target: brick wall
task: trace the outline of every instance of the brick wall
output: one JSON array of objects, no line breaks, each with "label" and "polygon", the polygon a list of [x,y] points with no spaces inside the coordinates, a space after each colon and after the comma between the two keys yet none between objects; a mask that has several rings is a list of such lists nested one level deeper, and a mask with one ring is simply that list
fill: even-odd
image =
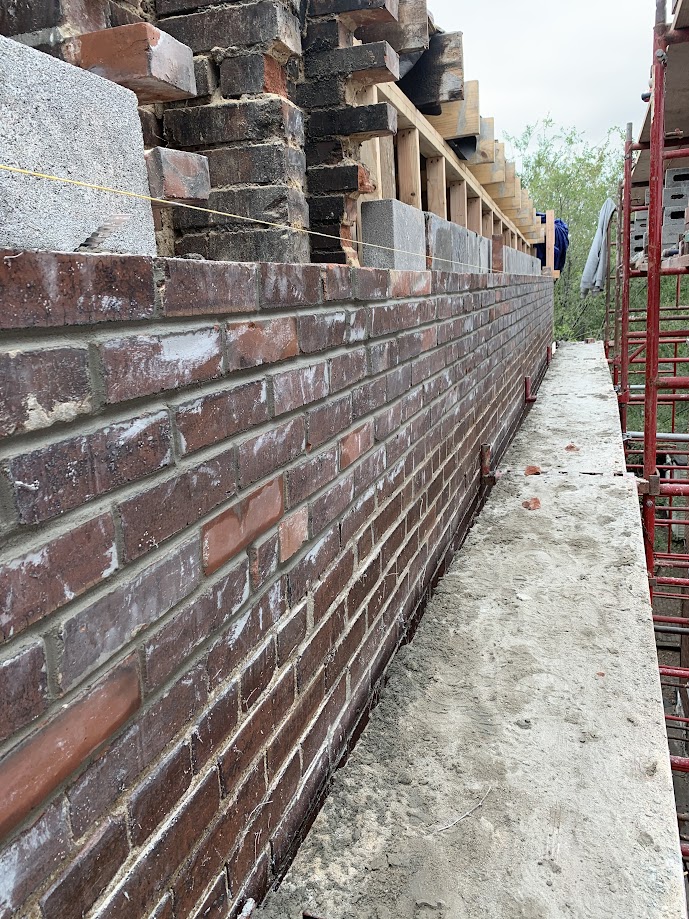
[{"label": "brick wall", "polygon": [[475,511],[480,488],[480,443],[502,451],[524,408],[524,377],[543,372],[552,327],[552,282],[541,278],[393,272],[321,266],[152,261],[137,257],[5,253],[0,256],[2,354],[0,614],[0,917],[139,917],[234,916],[248,895],[260,896],[282,870],[330,774],[353,741],[374,688]]}]

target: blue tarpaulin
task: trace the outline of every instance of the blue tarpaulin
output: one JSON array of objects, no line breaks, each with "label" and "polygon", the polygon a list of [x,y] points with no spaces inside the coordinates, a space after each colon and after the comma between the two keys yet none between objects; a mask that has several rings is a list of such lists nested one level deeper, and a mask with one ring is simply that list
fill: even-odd
[{"label": "blue tarpaulin", "polygon": [[[567,251],[569,246],[569,229],[567,224],[558,217],[555,221],[555,252],[554,269],[561,272],[564,268],[566,260]],[[546,258],[545,243],[539,243],[536,247],[536,255],[540,260],[543,267],[546,265]],[[543,213],[536,213],[543,224],[546,220],[546,215]]]}]

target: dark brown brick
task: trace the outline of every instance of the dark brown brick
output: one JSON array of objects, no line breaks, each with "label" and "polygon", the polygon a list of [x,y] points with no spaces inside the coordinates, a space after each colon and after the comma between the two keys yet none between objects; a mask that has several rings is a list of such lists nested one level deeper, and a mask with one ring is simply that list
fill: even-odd
[{"label": "dark brown brick", "polygon": [[352,269],[345,266],[329,265],[322,269],[323,293],[323,297],[325,301],[333,301],[348,300],[352,299],[353,293]]},{"label": "dark brown brick", "polygon": [[129,659],[113,670],[90,690],[62,709],[51,721],[5,757],[0,764],[0,782],[3,788],[3,798],[0,807],[0,835],[4,835],[20,822],[93,753],[98,746],[115,732],[140,706],[140,684],[134,659]]},{"label": "dark brown brick", "polygon": [[254,312],[258,305],[257,268],[251,264],[225,264],[182,259],[167,259],[162,262],[166,276],[163,298],[165,315],[172,316],[222,315],[242,312]]},{"label": "dark brown brick", "polygon": [[38,549],[0,566],[0,638],[6,640],[20,633],[26,628],[85,592],[90,587],[108,578],[118,567],[114,525],[110,514],[104,514],[56,538]]},{"label": "dark brown brick", "polygon": [[249,549],[250,569],[252,585],[254,589],[260,588],[277,569],[279,562],[279,538],[277,533],[273,533],[263,539],[258,541]]},{"label": "dark brown brick", "polygon": [[212,756],[216,755],[237,725],[239,709],[239,679],[223,689],[210,705],[195,729],[192,739],[193,762],[195,771],[199,772]]},{"label": "dark brown brick", "polygon": [[341,515],[354,498],[354,477],[350,474],[337,481],[322,495],[314,500],[310,506],[311,530],[312,537],[319,534],[334,520]]},{"label": "dark brown brick", "polygon": [[345,588],[352,576],[354,568],[354,554],[352,549],[348,549],[328,571],[321,579],[314,590],[314,607],[313,612],[314,622],[318,623],[324,617],[339,595]]},{"label": "dark brown brick", "polygon": [[321,576],[337,555],[340,547],[339,529],[337,525],[328,530],[313,546],[300,562],[296,564],[289,574],[290,596],[293,604],[301,601],[312,583]]},{"label": "dark brown brick", "polygon": [[0,253],[0,299],[3,303],[0,328],[55,327],[116,321],[144,320],[152,317],[155,309],[153,270],[153,260],[137,256],[68,254],[45,252]]},{"label": "dark brown brick", "polygon": [[338,347],[344,345],[347,339],[348,323],[348,317],[345,310],[333,312],[325,312],[312,315],[303,315],[298,317],[298,329],[300,349],[303,353],[311,353]]},{"label": "dark brown brick", "polygon": [[222,373],[222,337],[220,331],[212,328],[161,336],[142,335],[116,339],[100,345],[98,350],[103,369],[106,402],[113,403],[156,393],[218,378]]},{"label": "dark brown brick", "polygon": [[3,393],[3,404],[0,408],[0,437],[46,428],[56,423],[71,421],[82,414],[89,413],[92,409],[91,389],[88,368],[88,351],[83,348],[44,348],[39,351],[16,351],[0,354],[0,388]]},{"label": "dark brown brick", "polygon": [[298,606],[280,623],[277,634],[278,665],[282,666],[288,661],[293,653],[303,640],[306,634],[307,624],[307,604],[303,603]]},{"label": "dark brown brick", "polygon": [[302,747],[304,763],[309,764],[316,760],[321,750],[326,743],[329,730],[333,725],[344,707],[346,700],[346,676],[344,673],[331,691],[330,696],[302,741]]},{"label": "dark brown brick", "polygon": [[272,637],[263,647],[254,659],[247,664],[242,674],[241,681],[241,705],[243,713],[249,711],[255,704],[271,681],[276,665],[276,650]]},{"label": "dark brown brick", "polygon": [[118,651],[142,629],[154,623],[194,590],[201,581],[200,552],[199,541],[198,537],[165,556],[116,589],[64,621],[60,633],[63,649],[57,670],[58,682],[63,691],[72,687],[99,664]]},{"label": "dark brown brick", "polygon": [[203,151],[208,159],[213,187],[223,187],[234,184],[274,185],[287,182],[295,186],[302,186],[306,167],[304,153],[300,150],[280,144],[257,144],[221,147]]},{"label": "dark brown brick", "polygon": [[265,381],[256,381],[196,399],[179,407],[176,414],[176,422],[181,442],[181,451],[185,454],[218,442],[264,422],[268,419],[267,391]]},{"label": "dark brown brick", "polygon": [[268,749],[266,758],[268,774],[270,782],[279,773],[286,761],[290,758],[297,747],[301,736],[325,697],[324,675],[321,671],[316,677],[300,695],[296,704],[280,727],[280,729],[272,740]]},{"label": "dark brown brick", "polygon": [[260,303],[265,308],[277,308],[315,304],[321,302],[321,291],[320,268],[316,265],[293,265],[268,263],[261,265],[260,286]]},{"label": "dark brown brick", "polygon": [[380,269],[366,268],[359,268],[354,270],[354,287],[356,299],[364,301],[386,299],[389,295],[389,287],[390,281],[388,272]]},{"label": "dark brown brick", "polygon": [[328,369],[325,361],[308,367],[299,368],[275,374],[272,379],[274,396],[274,412],[278,415],[297,409],[306,404],[325,398],[329,392]]},{"label": "dark brown brick", "polygon": [[75,860],[50,888],[40,901],[44,919],[78,919],[86,914],[127,858],[129,849],[124,821],[119,819],[108,819],[92,838],[86,841]]},{"label": "dark brown brick", "polygon": [[188,856],[218,809],[220,794],[217,772],[213,769],[183,804],[175,820],[170,821],[163,832],[157,837],[154,845],[146,850],[130,869],[115,890],[101,912],[103,919],[144,914],[147,906],[161,894],[169,879]]},{"label": "dark brown brick", "polygon": [[4,880],[0,892],[0,915],[5,919],[20,915],[22,905],[28,897],[41,887],[44,881],[52,874],[71,852],[73,846],[70,833],[68,812],[64,798],[59,798],[38,817],[35,822],[4,848],[0,855],[0,877]]},{"label": "dark brown brick", "polygon": [[161,484],[120,504],[118,509],[122,525],[125,556],[127,560],[135,559],[155,548],[167,539],[191,525],[236,493],[236,480],[234,448],[189,470],[176,478]]},{"label": "dark brown brick", "polygon": [[288,491],[289,497],[288,506],[292,508],[336,478],[338,471],[338,447],[332,447],[314,456],[293,469],[288,474]]},{"label": "dark brown brick", "polygon": [[20,522],[28,524],[38,523],[77,507],[124,484],[143,478],[153,472],[170,464],[172,460],[170,424],[166,411],[114,424],[90,434],[80,435],[20,455],[9,461],[9,477]]},{"label": "dark brown brick", "polygon": [[296,321],[293,317],[282,317],[262,321],[258,320],[243,322],[230,322],[227,326],[228,371],[236,370],[278,362],[297,355],[299,351],[298,345]]},{"label": "dark brown brick", "polygon": [[332,393],[351,386],[365,377],[367,373],[367,356],[365,348],[360,348],[335,357],[330,360],[330,380]]},{"label": "dark brown brick", "polygon": [[277,425],[268,431],[244,442],[238,447],[239,477],[240,486],[244,487],[273,473],[304,452],[306,443],[304,418],[300,416],[282,424]]},{"label": "dark brown brick", "polygon": [[331,439],[351,424],[352,420],[351,396],[347,394],[308,412],[307,416],[308,422],[308,444],[310,448],[316,447]]},{"label": "dark brown brick", "polygon": [[192,779],[191,752],[189,743],[183,743],[164,758],[149,776],[133,793],[128,808],[129,822],[133,846],[141,846],[173,809],[189,787]]},{"label": "dark brown brick", "polygon": [[0,712],[0,742],[43,714],[48,705],[47,692],[47,669],[43,642],[38,640],[20,649],[16,649],[10,656],[0,661],[0,697],[4,701]]},{"label": "dark brown brick", "polygon": [[283,140],[291,139],[298,143],[303,142],[303,117],[300,111],[285,100],[270,99],[232,102],[211,106],[197,106],[167,110],[164,116],[165,129],[170,142],[180,147],[197,147],[241,141],[263,143],[272,138]]}]

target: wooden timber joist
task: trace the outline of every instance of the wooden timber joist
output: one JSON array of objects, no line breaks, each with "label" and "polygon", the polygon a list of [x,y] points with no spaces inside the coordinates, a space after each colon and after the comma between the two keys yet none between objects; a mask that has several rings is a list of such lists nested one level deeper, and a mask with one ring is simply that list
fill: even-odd
[{"label": "wooden timber joist", "polygon": [[427,116],[431,124],[445,140],[477,138],[481,133],[481,122],[479,98],[479,81],[464,81],[464,100],[448,103],[441,106],[441,114],[437,116]]}]

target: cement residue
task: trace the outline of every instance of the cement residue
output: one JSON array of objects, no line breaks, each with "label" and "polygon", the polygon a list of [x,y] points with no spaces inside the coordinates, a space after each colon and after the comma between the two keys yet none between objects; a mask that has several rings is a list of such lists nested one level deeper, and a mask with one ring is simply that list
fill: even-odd
[{"label": "cement residue", "polygon": [[[616,472],[622,444],[600,346],[576,345],[558,354],[536,404],[507,456],[509,465],[449,573],[440,583],[415,638],[394,660],[380,703],[347,766],[336,775],[333,790],[279,891],[272,893],[260,914],[268,919],[301,919],[304,911],[324,919],[584,919],[681,919],[686,916],[681,863],[634,480]],[[541,476],[524,476],[525,465],[542,464]],[[522,502],[539,497],[541,510],[527,511]]]}]

